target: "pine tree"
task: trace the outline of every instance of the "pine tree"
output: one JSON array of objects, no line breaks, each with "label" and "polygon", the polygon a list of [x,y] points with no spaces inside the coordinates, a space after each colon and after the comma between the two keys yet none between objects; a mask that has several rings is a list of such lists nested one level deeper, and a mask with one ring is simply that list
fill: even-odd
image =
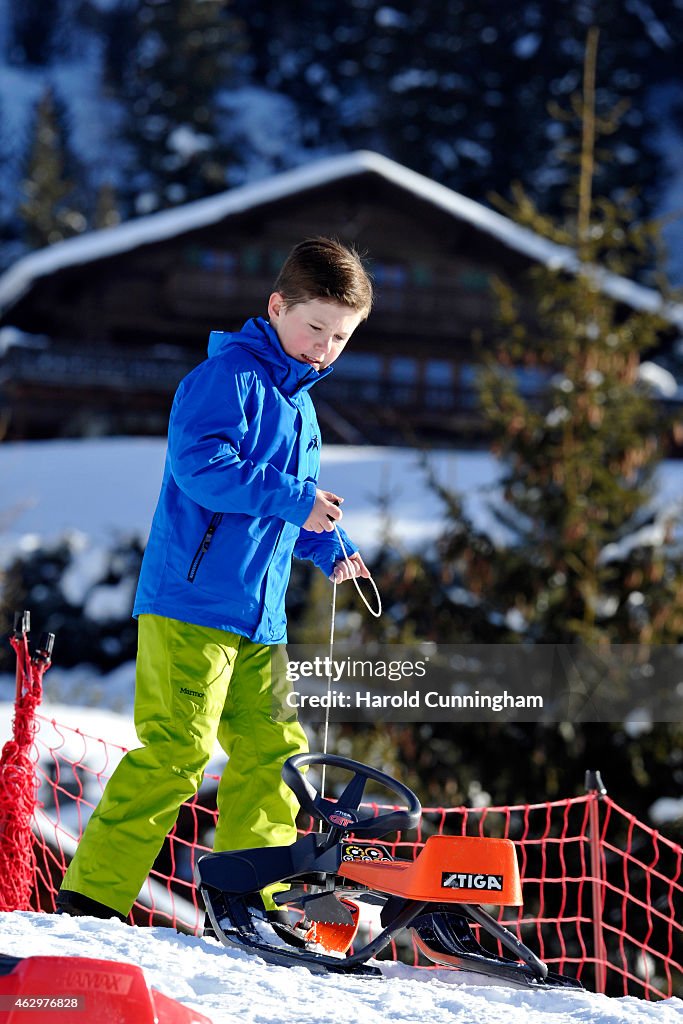
[{"label": "pine tree", "polygon": [[24,226],[25,239],[30,248],[37,248],[63,240],[85,230],[87,223],[77,204],[77,189],[62,111],[52,88],[48,88],[37,105],[33,140],[29,156],[22,190],[25,197],[18,210]]},{"label": "pine tree", "polygon": [[[484,200],[491,190],[505,191],[511,179],[520,179],[545,210],[557,213],[560,195],[567,188],[567,167],[549,151],[549,141],[563,136],[564,126],[548,115],[548,100],[564,100],[577,86],[581,74],[577,71],[587,20],[596,19],[608,40],[601,50],[601,95],[607,99],[622,96],[629,100],[618,139],[606,140],[612,157],[604,166],[606,195],[617,194],[625,177],[638,186],[637,212],[653,206],[664,167],[655,146],[656,117],[645,99],[648,84],[672,77],[672,62],[683,37],[683,15],[662,0],[626,9],[614,0],[576,4],[573,0],[558,0],[553,5],[528,1],[513,5],[497,0],[465,5],[461,0],[395,0],[389,5],[380,0],[340,6],[325,0],[310,6],[301,0],[274,0],[265,11],[252,11],[247,0],[234,0],[248,22],[254,42],[253,74],[261,83],[296,100],[306,145],[375,149],[471,197]],[[307,33],[298,31],[303,18]]]},{"label": "pine tree", "polygon": [[[601,288],[601,268],[633,277],[640,266],[657,263],[658,225],[636,223],[628,195],[619,203],[592,196],[601,151],[595,141],[617,129],[614,110],[604,117],[596,115],[594,84],[597,32],[590,32],[583,93],[571,112],[581,124],[580,146],[568,154],[576,168],[562,223],[543,215],[521,190],[512,209],[518,221],[544,236],[573,248],[578,258],[576,273],[539,265],[531,274],[531,308],[528,312],[510,284],[498,283],[500,334],[486,356],[481,377],[482,408],[504,471],[501,482],[504,500],[497,513],[511,540],[503,553],[492,544],[483,557],[461,526],[446,549],[448,557],[461,560],[464,580],[508,623],[513,613],[517,632],[542,642],[671,642],[683,630],[683,573],[663,531],[660,545],[639,546],[633,538],[652,513],[656,469],[662,458],[664,428],[656,401],[639,378],[639,364],[666,325],[657,314],[626,309]],[[544,382],[538,394],[526,395],[520,383],[531,374]]]},{"label": "pine tree", "polygon": [[[438,562],[386,560],[375,572],[381,592],[389,597],[375,638],[406,643],[416,636],[446,644],[570,644],[589,653],[581,667],[599,674],[605,666],[591,663],[592,652],[617,654],[611,645],[636,644],[645,666],[663,652],[654,646],[679,643],[683,624],[683,565],[673,523],[656,505],[656,471],[663,456],[667,429],[656,400],[639,377],[639,365],[665,325],[657,315],[632,309],[606,295],[601,277],[605,269],[631,275],[640,264],[655,265],[658,251],[658,226],[635,222],[625,197],[623,206],[593,194],[603,134],[616,128],[615,112],[594,112],[596,32],[590,32],[583,91],[572,107],[582,129],[571,152],[574,188],[566,198],[564,219],[548,219],[520,188],[508,209],[526,226],[576,252],[576,272],[539,264],[526,282],[498,283],[499,334],[482,358],[481,403],[501,469],[501,499],[495,506],[499,529],[495,532],[467,519],[460,495],[439,488],[449,513]],[[414,751],[405,770],[419,772],[432,800],[468,799],[469,784],[480,783],[496,803],[566,796],[580,792],[585,768],[602,766],[611,795],[645,820],[656,797],[677,794],[683,781],[678,755],[683,737],[679,723],[656,723],[636,735],[617,722],[561,721],[557,726],[501,720],[497,723],[473,722],[459,727],[446,720],[392,728],[398,748]],[[614,694],[625,680],[617,673]]]},{"label": "pine tree", "polygon": [[96,229],[102,229],[115,226],[120,223],[121,218],[117,203],[116,190],[111,182],[104,182],[98,190],[97,194],[92,226]]},{"label": "pine tree", "polygon": [[628,5],[612,0],[543,4],[530,0],[514,5],[498,0],[465,5],[461,0],[393,0],[363,0],[342,6],[329,0],[274,0],[260,7],[247,0],[233,0],[233,7],[248,28],[248,58],[239,67],[245,78],[291,104],[296,113],[289,146],[274,146],[268,155],[271,166],[289,166],[302,160],[302,150],[374,149],[482,202],[492,190],[505,191],[511,179],[519,179],[544,210],[556,214],[568,179],[566,164],[550,150],[550,141],[564,137],[565,125],[549,116],[548,104],[566,99],[581,80],[578,68],[587,23],[594,19],[602,28],[605,42],[601,49],[601,97],[609,100],[621,95],[628,101],[618,138],[606,140],[611,158],[604,165],[603,194],[617,198],[625,178],[638,187],[633,203],[639,216],[659,203],[665,164],[656,142],[660,110],[651,100],[653,86],[668,83],[677,76],[676,62],[683,36],[683,12],[664,0]]},{"label": "pine tree", "polygon": [[378,100],[370,83],[370,67],[376,59],[377,29],[375,22],[379,0],[341,5],[333,0],[318,0],[313,4],[304,0],[272,0],[267,5],[255,6],[247,0],[235,0],[235,7],[248,26],[250,41],[250,72],[256,82],[268,89],[284,95],[294,102],[298,116],[299,134],[279,157],[284,166],[290,164],[298,148],[378,148],[373,135]]},{"label": "pine tree", "polygon": [[145,192],[144,209],[171,206],[213,193],[226,187],[226,172],[234,156],[217,136],[215,93],[228,84],[235,56],[240,50],[240,25],[229,14],[229,0],[142,0],[136,14],[136,45],[130,56],[126,95],[131,117],[127,133],[136,160],[131,177],[133,193]]}]

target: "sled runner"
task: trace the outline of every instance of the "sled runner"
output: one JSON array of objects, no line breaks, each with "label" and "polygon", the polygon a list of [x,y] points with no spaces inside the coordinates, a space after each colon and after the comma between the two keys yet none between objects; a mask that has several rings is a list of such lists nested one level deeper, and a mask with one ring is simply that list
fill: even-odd
[{"label": "sled runner", "polygon": [[[373,841],[392,831],[413,829],[420,822],[421,806],[415,794],[400,782],[373,768],[336,755],[301,754],[287,759],[281,774],[304,810],[327,827],[327,831],[307,834],[286,847],[241,850],[209,854],[199,858],[194,875],[216,935],[227,946],[238,947],[277,965],[302,965],[312,971],[380,975],[380,969],[368,963],[404,929],[412,929],[419,949],[430,961],[451,969],[471,971],[515,986],[582,988],[579,981],[554,973],[512,933],[492,917],[482,906],[520,906],[523,899],[514,845],[510,840],[451,836],[431,836],[415,861],[394,860],[386,848]],[[336,801],[321,797],[300,770],[309,764],[343,768],[354,775]],[[367,780],[379,782],[407,806],[373,816],[360,809]],[[276,903],[300,914],[301,921],[287,928],[275,922],[263,907],[259,890],[278,881],[292,886],[274,897]],[[358,930],[359,908],[365,903],[380,909],[381,932],[362,946],[348,952]],[[507,953],[502,957],[483,948],[472,930],[473,923],[500,943]]]}]

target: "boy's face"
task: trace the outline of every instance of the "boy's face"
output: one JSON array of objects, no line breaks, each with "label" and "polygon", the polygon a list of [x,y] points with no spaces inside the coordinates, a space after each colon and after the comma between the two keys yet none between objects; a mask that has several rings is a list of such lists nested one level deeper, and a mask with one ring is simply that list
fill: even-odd
[{"label": "boy's face", "polygon": [[350,307],[331,300],[317,298],[288,307],[280,293],[276,292],[270,296],[268,307],[269,321],[276,331],[285,353],[298,361],[312,366],[319,372],[333,363],[342,352],[347,342],[361,321],[361,315]]}]

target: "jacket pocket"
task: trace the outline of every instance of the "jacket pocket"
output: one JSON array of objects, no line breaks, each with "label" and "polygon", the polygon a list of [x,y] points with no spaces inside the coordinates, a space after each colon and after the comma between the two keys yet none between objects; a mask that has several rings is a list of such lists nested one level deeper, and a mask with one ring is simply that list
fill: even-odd
[{"label": "jacket pocket", "polygon": [[199,546],[192,560],[187,577],[188,582],[194,582],[200,565],[204,557],[208,551],[214,538],[217,529],[223,518],[223,513],[215,513],[212,518]]}]

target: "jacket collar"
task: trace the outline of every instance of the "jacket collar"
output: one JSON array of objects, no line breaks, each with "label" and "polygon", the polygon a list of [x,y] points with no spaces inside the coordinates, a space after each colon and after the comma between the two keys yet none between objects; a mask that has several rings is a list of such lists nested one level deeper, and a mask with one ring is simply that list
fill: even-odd
[{"label": "jacket collar", "polygon": [[268,321],[261,317],[255,317],[246,322],[239,333],[211,332],[209,344],[209,356],[214,356],[224,351],[231,344],[236,344],[250,352],[265,368],[280,391],[289,396],[301,391],[309,390],[313,385],[333,371],[333,366],[320,371],[287,355],[283,348],[276,331]]}]

